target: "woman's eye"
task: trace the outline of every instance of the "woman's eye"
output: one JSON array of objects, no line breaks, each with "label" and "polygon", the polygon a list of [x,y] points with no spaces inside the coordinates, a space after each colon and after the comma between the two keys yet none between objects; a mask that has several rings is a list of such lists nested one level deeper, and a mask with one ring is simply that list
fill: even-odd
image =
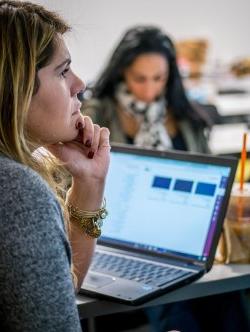
[{"label": "woman's eye", "polygon": [[60,75],[65,78],[66,76],[67,71],[68,72],[70,68],[65,68],[61,73]]},{"label": "woman's eye", "polygon": [[166,80],[166,77],[164,76],[158,76],[154,78],[154,81],[157,82],[162,82]]}]

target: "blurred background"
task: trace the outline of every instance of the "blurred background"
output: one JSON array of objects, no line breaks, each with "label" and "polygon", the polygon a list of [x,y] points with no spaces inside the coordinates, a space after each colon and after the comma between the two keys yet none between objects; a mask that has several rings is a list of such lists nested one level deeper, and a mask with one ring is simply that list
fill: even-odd
[{"label": "blurred background", "polygon": [[187,2],[179,0],[172,1],[166,0],[129,0],[125,1],[119,0],[108,0],[104,1],[96,0],[40,0],[34,2],[46,5],[49,8],[59,11],[69,22],[74,27],[70,39],[70,46],[73,58],[74,67],[85,80],[91,80],[95,78],[105,60],[125,30],[132,25],[139,24],[155,24],[159,26],[176,41],[195,38],[204,39],[208,42],[207,63],[212,71],[214,66],[223,66],[244,57],[250,56],[250,43],[249,39],[250,23],[249,16],[250,4],[248,0],[229,1],[225,0],[212,0],[208,1],[191,0]]},{"label": "blurred background", "polygon": [[[242,144],[242,136],[244,131],[249,132],[250,114],[250,40],[249,36],[250,26],[249,14],[250,10],[250,0],[244,0],[213,0],[207,1],[191,0],[187,2],[179,0],[172,1],[166,0],[126,0],[108,0],[104,1],[96,0],[41,0],[35,1],[61,13],[73,27],[68,39],[68,44],[73,59],[72,67],[87,84],[93,82],[103,67],[113,49],[127,28],[137,24],[151,24],[156,25],[163,29],[174,41],[178,52],[178,62],[181,73],[190,98],[207,105],[214,122],[209,142],[212,153],[219,154],[239,154]],[[250,145],[249,139],[247,145],[249,151]]]}]

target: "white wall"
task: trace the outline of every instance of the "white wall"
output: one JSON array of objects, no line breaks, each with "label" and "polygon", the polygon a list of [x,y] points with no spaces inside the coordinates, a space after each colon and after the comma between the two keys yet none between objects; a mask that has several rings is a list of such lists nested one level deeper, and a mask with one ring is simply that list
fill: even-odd
[{"label": "white wall", "polygon": [[73,32],[70,36],[69,45],[73,60],[73,67],[83,79],[88,80],[94,79],[109,54],[121,35],[129,26],[140,23],[149,24],[155,24],[163,28],[172,38],[177,39],[185,37],[204,36],[210,40],[209,60],[213,61],[220,59],[227,62],[236,57],[250,55],[250,0],[244,0],[176,0],[82,0],[37,0],[36,2],[45,5],[49,8],[60,12],[73,27]]}]

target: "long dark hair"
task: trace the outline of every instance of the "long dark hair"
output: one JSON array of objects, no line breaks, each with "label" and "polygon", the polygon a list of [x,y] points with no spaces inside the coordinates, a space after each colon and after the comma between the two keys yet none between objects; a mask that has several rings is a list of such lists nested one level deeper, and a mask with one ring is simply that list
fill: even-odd
[{"label": "long dark hair", "polygon": [[114,98],[115,90],[120,81],[124,81],[123,73],[126,68],[129,67],[138,56],[147,53],[158,53],[164,56],[169,65],[169,76],[166,85],[165,94],[168,104],[168,105],[176,119],[189,118],[194,126],[210,126],[209,118],[201,108],[197,108],[192,105],[187,98],[176,62],[176,53],[174,45],[170,38],[159,29],[153,26],[137,26],[128,30],[124,35],[115,49],[107,65],[95,83],[93,90],[93,96],[100,99],[105,97]]}]

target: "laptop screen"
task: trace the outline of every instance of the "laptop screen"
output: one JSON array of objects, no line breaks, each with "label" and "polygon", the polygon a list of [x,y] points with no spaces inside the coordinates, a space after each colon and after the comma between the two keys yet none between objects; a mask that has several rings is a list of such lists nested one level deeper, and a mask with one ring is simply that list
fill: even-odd
[{"label": "laptop screen", "polygon": [[154,253],[180,255],[184,258],[198,259],[203,262],[207,259],[218,219],[229,176],[231,171],[231,167],[217,164],[178,159],[160,156],[143,155],[116,151],[112,151],[110,167],[106,183],[105,196],[108,203],[109,214],[104,222],[101,240],[108,244],[121,245],[130,248],[146,250]]}]

